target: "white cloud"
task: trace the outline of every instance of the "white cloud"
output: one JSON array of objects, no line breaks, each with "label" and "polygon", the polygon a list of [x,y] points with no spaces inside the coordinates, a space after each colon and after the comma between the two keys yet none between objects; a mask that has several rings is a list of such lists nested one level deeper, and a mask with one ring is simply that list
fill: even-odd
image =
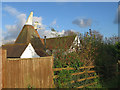
[{"label": "white cloud", "polygon": [[19,14],[21,12],[19,12],[14,8],[10,6],[5,6],[4,9],[6,11],[10,14],[12,15],[16,15],[15,16]]},{"label": "white cloud", "polygon": [[39,35],[40,35],[43,39],[45,35],[48,39],[49,38],[58,37],[58,35],[63,36],[65,32],[63,29],[61,32],[59,32],[48,30],[38,30]]},{"label": "white cloud", "polygon": [[38,22],[42,24],[42,17],[38,17],[34,16],[33,19],[33,23],[37,21]]},{"label": "white cloud", "polygon": [[91,19],[83,18],[78,18],[74,20],[73,19],[72,24],[74,24],[82,28],[91,26],[92,22],[92,20]]},{"label": "white cloud", "polygon": [[[8,31],[9,32],[11,31],[12,32],[16,31],[16,27],[17,29],[16,25],[5,25],[5,27]],[[9,34],[10,33],[8,33],[8,34]]]},{"label": "white cloud", "polygon": [[56,25],[56,19],[52,21],[54,22],[51,23],[51,25]]},{"label": "white cloud", "polygon": [[60,37],[65,36],[77,34],[77,32],[75,30],[71,29],[69,30],[63,30],[60,32],[59,30],[59,32],[48,30],[40,30],[38,31],[41,37],[44,38],[45,35],[47,38],[52,38],[60,36]]},{"label": "white cloud", "polygon": [[16,25],[5,25],[5,27],[7,30],[7,32],[3,32],[3,35],[5,35],[2,39],[2,43],[4,44],[9,43],[15,41],[15,36],[16,38],[18,34],[16,34],[20,32],[17,30],[16,31],[17,27]]},{"label": "white cloud", "polygon": [[16,22],[15,24],[11,25],[5,25],[5,27],[7,31],[3,32],[4,37],[3,35],[3,41],[2,39],[3,43],[3,44],[9,42],[13,42],[17,37],[22,28],[26,21],[26,14],[22,13],[21,13],[14,8],[10,6],[6,6],[3,8],[7,13],[8,11],[8,16],[9,14],[15,17],[17,21]]},{"label": "white cloud", "polygon": [[[15,17],[16,19],[16,23],[12,25],[5,25],[5,27],[7,31],[5,32],[3,32],[3,36],[4,34],[3,38],[2,42],[3,40],[3,44],[15,41],[17,37],[20,32],[26,21],[26,14],[25,13],[21,13],[14,8],[10,6],[6,6],[5,8],[4,6],[4,10],[7,12],[9,12],[7,13]],[[41,26],[38,27],[41,27],[43,31],[44,30],[45,30],[46,25],[43,25],[42,22],[42,17],[38,17],[34,16],[33,19],[33,25],[35,21],[39,21],[37,22],[41,23]]]},{"label": "white cloud", "polygon": [[51,23],[49,27],[52,28],[60,29],[59,28],[61,27],[57,24],[57,20],[55,18]]},{"label": "white cloud", "polygon": [[26,14],[22,13],[18,15],[17,14],[17,18],[19,25],[19,26],[23,26],[25,24],[26,20]]}]

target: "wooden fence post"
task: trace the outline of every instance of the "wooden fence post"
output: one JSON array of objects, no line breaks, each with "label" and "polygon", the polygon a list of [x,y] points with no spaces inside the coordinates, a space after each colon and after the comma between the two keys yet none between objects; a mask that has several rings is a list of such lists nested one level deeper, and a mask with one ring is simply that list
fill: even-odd
[{"label": "wooden fence post", "polygon": [[54,79],[53,81],[54,73],[53,69],[54,65],[53,67],[54,63],[54,55],[52,53],[52,84],[51,88],[54,88]]},{"label": "wooden fence post", "polygon": [[6,50],[4,50],[0,49],[0,90],[3,88],[3,61],[7,60],[6,59]]},{"label": "wooden fence post", "polygon": [[1,72],[0,79],[1,83],[0,87],[3,88],[4,88],[4,81],[5,75],[4,77],[5,73],[5,64],[7,56],[5,55],[7,55],[7,51],[2,49],[1,49],[0,53],[1,52],[0,56],[1,54],[0,60],[1,64],[0,62],[0,68],[1,66],[0,70]]}]

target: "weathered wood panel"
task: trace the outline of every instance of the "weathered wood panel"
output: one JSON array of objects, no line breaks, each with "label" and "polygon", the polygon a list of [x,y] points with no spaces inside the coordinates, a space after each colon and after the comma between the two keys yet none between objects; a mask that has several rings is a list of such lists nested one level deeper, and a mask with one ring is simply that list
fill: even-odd
[{"label": "weathered wood panel", "polygon": [[[48,88],[52,87],[52,79],[53,81],[52,75],[53,73],[52,68],[53,62],[52,64],[53,60],[53,56],[48,56],[48,57],[32,58],[23,59],[17,58],[16,59],[14,58],[2,58],[3,72],[2,70],[3,74],[2,78],[3,82],[2,81],[3,85],[2,87],[5,88],[26,88],[30,87],[37,88]],[[1,54],[4,56],[2,57],[6,57],[6,54]],[[5,50],[4,53],[6,53]]]},{"label": "weathered wood panel", "polygon": [[2,50],[0,48],[0,90],[2,89]]}]

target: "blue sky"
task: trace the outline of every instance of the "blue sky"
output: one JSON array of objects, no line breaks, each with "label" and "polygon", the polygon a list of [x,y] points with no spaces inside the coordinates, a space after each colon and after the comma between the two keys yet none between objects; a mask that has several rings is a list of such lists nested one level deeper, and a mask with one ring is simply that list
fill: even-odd
[{"label": "blue sky", "polygon": [[[22,20],[22,17],[26,19],[29,15],[32,10],[34,14],[34,15],[39,21],[46,30],[47,30],[51,29],[48,27],[52,27],[55,28],[58,32],[62,32],[62,30],[73,30],[77,32],[83,33],[88,31],[90,27],[92,30],[96,30],[106,37],[109,37],[113,35],[118,35],[118,26],[116,22],[115,24],[115,20],[117,15],[118,3],[116,2],[65,2],[42,2],[15,2],[17,3],[9,2],[3,2],[2,5],[2,28],[5,37],[9,36],[9,37],[16,38],[19,33],[21,29],[24,24],[25,20]],[[17,32],[16,29],[15,24],[18,27],[22,27],[17,29],[19,30]],[[12,33],[17,35],[13,35],[15,37],[12,37]],[[39,34],[44,32],[40,31],[39,30]],[[17,17],[21,14],[20,18]],[[7,34],[11,34],[10,33],[12,32],[11,36]],[[12,28],[14,29],[16,30],[12,30]],[[13,32],[15,31],[16,33]]]}]

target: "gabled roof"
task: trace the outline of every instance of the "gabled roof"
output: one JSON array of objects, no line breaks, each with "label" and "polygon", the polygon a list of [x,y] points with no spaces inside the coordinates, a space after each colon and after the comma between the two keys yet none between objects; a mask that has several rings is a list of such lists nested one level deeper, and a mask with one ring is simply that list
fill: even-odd
[{"label": "gabled roof", "polygon": [[34,28],[32,25],[24,25],[23,29],[22,30],[16,40],[15,43],[21,43],[26,44],[27,43],[31,43],[34,48],[37,49],[44,49],[45,48],[40,39],[40,37],[38,33]]},{"label": "gabled roof", "polygon": [[[46,48],[51,50],[54,49],[60,48],[61,49],[69,49],[71,45],[72,45],[74,40],[75,40],[76,35],[72,35],[74,36],[67,36],[61,37],[51,38],[47,38],[46,41]],[[44,39],[43,38],[43,40],[44,40]]]},{"label": "gabled roof", "polygon": [[48,53],[44,52],[46,51],[42,49],[35,49],[35,51],[37,54],[38,55],[41,57],[49,56]]},{"label": "gabled roof", "polygon": [[5,44],[7,45],[2,45],[2,49],[6,49],[7,51],[7,56],[8,58],[12,57],[15,58],[19,58],[22,54],[27,46],[27,44]]},{"label": "gabled roof", "polygon": [[[2,49],[6,49],[7,51],[7,57],[10,58],[20,58],[20,57],[25,50],[27,48],[28,44],[5,44],[7,45],[2,45]],[[48,54],[42,49],[34,49],[38,56],[39,55],[41,57],[48,56]],[[33,46],[33,48],[34,48],[34,47]]]}]

